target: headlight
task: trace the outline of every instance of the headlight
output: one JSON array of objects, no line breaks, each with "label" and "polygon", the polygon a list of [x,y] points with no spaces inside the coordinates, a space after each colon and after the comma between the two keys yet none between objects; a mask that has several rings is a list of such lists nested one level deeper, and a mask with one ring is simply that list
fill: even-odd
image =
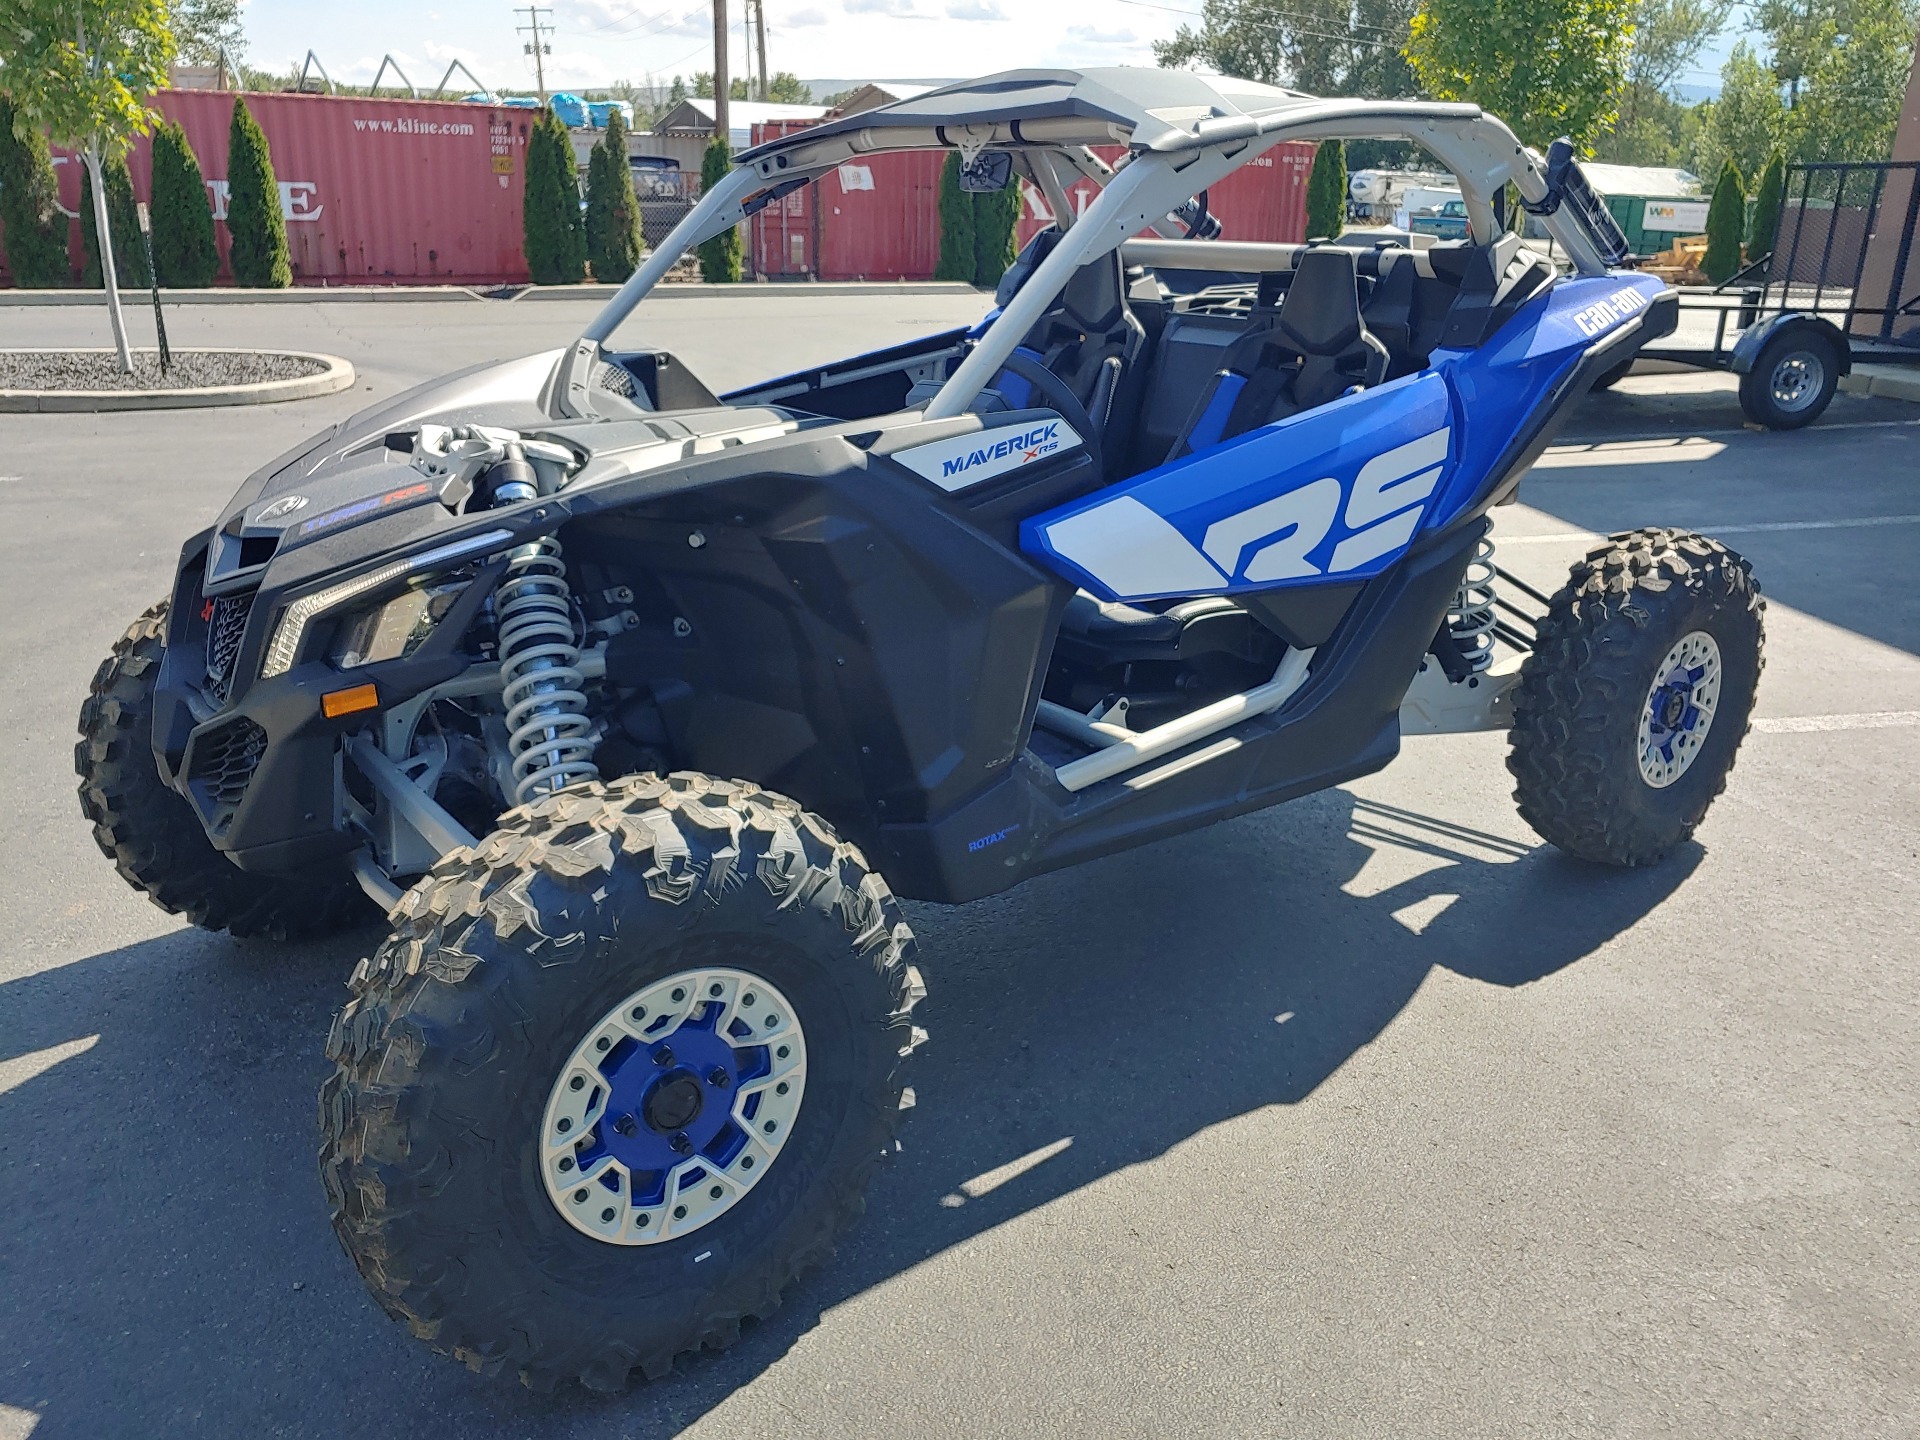
[{"label": "headlight", "polygon": [[429,570],[465,556],[497,549],[515,537],[512,531],[502,529],[484,534],[399,561],[292,601],[282,612],[262,664],[261,677],[271,678],[287,673],[298,658],[307,628],[314,618],[353,599],[413,573]]},{"label": "headlight", "polygon": [[327,658],[342,670],[407,656],[426,640],[470,583],[470,579],[423,583],[391,599],[344,618],[339,624]]}]

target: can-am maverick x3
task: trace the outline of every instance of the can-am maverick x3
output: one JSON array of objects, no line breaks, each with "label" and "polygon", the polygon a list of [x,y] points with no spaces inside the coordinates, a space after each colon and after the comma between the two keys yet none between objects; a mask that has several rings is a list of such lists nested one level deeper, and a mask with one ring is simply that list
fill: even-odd
[{"label": "can-am maverick x3", "polygon": [[[1625,247],[1561,143],[1544,162],[1475,106],[1314,98],[1248,82],[1148,69],[1009,72],[827,123],[750,148],[567,350],[471,369],[373,407],[259,470],[182,554],[173,591],[118,642],[81,714],[81,802],[108,857],[161,906],[233,934],[310,935],[386,910],[393,934],[360,967],[329,1039],[322,1166],[338,1236],[388,1313],[477,1368],[613,1388],[770,1310],[798,1270],[828,1254],[895,1131],[922,986],[895,893],[949,903],[1381,769],[1407,732],[1508,727],[1521,814],[1550,842],[1593,862],[1651,864],[1689,836],[1722,786],[1747,725],[1761,659],[1761,603],[1745,562],[1710,540],[1664,529],[1614,537],[1584,559],[1530,627],[1497,592],[1487,524],[1592,380],[1674,323],[1675,296],[1652,278],[1610,271]],[[1021,254],[983,322],[715,397],[679,358],[613,334],[684,252],[849,159],[954,147],[971,188],[1030,182],[1060,219]],[[1418,143],[1458,177],[1473,234],[1429,247],[1208,240],[1207,189],[1285,139],[1385,137]],[[1546,225],[1571,274],[1502,229],[1507,191]],[[1079,215],[1066,192],[1084,179],[1100,188]],[[1125,147],[1113,170],[1088,147]]]}]

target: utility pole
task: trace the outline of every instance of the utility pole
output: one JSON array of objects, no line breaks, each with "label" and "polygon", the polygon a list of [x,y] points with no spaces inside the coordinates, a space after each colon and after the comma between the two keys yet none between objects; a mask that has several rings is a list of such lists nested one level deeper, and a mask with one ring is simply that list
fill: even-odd
[{"label": "utility pole", "polygon": [[713,9],[715,134],[721,139],[730,141],[730,120],[729,107],[730,77],[728,71],[728,55],[729,41],[726,0],[714,0]]},{"label": "utility pole", "polygon": [[763,102],[770,100],[770,81],[767,63],[766,29],[764,19],[764,0],[752,0],[754,13],[758,69],[758,99]]},{"label": "utility pole", "polygon": [[553,30],[551,8],[530,5],[514,12],[526,14],[530,19],[527,25],[517,27],[518,33],[531,33],[532,39],[524,45],[524,52],[532,55],[535,62],[538,92],[543,107],[547,104],[548,94],[544,77],[544,57],[551,55],[551,46],[543,38],[543,16],[545,33],[550,36]]}]

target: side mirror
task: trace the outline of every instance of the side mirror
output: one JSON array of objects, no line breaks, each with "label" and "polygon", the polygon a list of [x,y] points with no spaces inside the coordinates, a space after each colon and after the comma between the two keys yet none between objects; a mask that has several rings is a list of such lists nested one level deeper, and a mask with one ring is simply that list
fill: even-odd
[{"label": "side mirror", "polygon": [[959,174],[959,188],[965,193],[992,193],[1005,189],[1012,178],[1012,153],[1005,151],[982,151],[970,159],[963,158]]}]

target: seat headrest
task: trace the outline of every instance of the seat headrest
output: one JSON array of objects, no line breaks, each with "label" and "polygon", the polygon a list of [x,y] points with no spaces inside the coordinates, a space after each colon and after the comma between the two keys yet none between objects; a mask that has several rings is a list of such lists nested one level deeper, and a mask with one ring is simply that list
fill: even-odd
[{"label": "seat headrest", "polygon": [[1356,342],[1363,332],[1356,268],[1352,254],[1333,249],[1312,249],[1300,256],[1279,313],[1277,327],[1286,343],[1303,354],[1338,355]]}]

